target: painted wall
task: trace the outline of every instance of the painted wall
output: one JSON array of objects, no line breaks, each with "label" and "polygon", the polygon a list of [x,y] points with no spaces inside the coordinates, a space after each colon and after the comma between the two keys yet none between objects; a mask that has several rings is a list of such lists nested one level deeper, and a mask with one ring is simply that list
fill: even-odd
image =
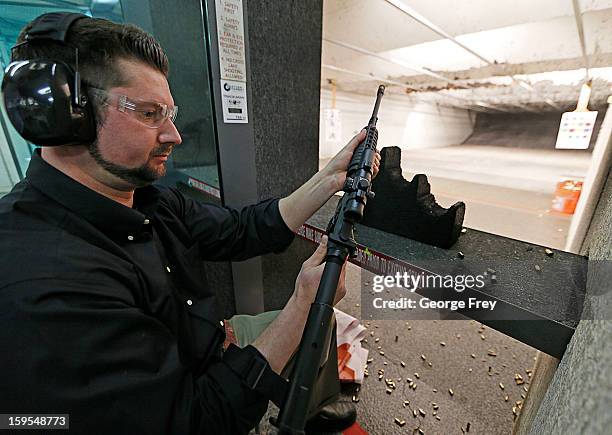
[{"label": "painted wall", "polygon": [[[391,146],[398,146],[403,149],[430,148],[460,144],[472,133],[475,120],[475,114],[466,110],[438,106],[428,103],[411,103],[403,101],[396,97],[384,96],[380,107],[378,124],[379,136],[378,147]],[[330,127],[326,117],[328,110],[332,108],[332,100],[331,91],[321,90],[320,132],[319,139],[319,158],[324,159],[332,157],[355,134],[366,125],[372,112],[375,99],[376,88],[372,88],[372,97],[336,92],[336,107],[340,114],[340,128],[336,128],[336,140],[330,140]]]}]

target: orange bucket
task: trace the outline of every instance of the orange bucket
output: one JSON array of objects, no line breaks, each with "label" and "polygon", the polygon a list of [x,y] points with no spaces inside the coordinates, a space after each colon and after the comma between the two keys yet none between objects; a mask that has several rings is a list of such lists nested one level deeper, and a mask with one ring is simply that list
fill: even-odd
[{"label": "orange bucket", "polygon": [[569,214],[573,214],[575,211],[577,203],[579,199],[582,188],[583,182],[575,179],[563,179],[557,183],[554,197],[552,203],[552,210],[562,213]]}]

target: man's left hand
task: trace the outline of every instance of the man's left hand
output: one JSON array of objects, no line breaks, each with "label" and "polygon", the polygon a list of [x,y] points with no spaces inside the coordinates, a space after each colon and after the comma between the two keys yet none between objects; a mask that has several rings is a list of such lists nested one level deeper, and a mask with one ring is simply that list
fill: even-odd
[{"label": "man's left hand", "polygon": [[[327,177],[331,180],[335,192],[342,190],[346,179],[346,172],[354,151],[360,142],[361,143],[365,138],[367,130],[363,129],[349,141],[349,143],[338,152],[322,170],[323,175]],[[381,157],[377,150],[374,160],[373,171],[373,179],[378,174]]]}]

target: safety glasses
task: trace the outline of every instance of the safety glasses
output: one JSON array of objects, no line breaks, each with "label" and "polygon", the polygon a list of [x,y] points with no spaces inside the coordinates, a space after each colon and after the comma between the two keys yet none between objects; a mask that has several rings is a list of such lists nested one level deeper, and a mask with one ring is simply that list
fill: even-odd
[{"label": "safety glasses", "polygon": [[88,87],[88,90],[95,94],[100,94],[106,98],[106,104],[116,108],[119,112],[132,114],[134,118],[147,127],[156,129],[162,126],[165,121],[169,118],[174,124],[178,111],[178,106],[170,107],[163,103],[151,102],[130,98],[124,95],[106,91],[98,88]]}]

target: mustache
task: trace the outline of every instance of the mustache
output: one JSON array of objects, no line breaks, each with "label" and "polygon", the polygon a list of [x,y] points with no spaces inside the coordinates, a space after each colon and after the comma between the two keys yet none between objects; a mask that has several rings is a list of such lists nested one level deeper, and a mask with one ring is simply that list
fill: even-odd
[{"label": "mustache", "polygon": [[151,152],[151,156],[161,155],[166,154],[170,154],[172,151],[175,145],[174,143],[167,143],[165,144],[161,144],[154,148]]}]

